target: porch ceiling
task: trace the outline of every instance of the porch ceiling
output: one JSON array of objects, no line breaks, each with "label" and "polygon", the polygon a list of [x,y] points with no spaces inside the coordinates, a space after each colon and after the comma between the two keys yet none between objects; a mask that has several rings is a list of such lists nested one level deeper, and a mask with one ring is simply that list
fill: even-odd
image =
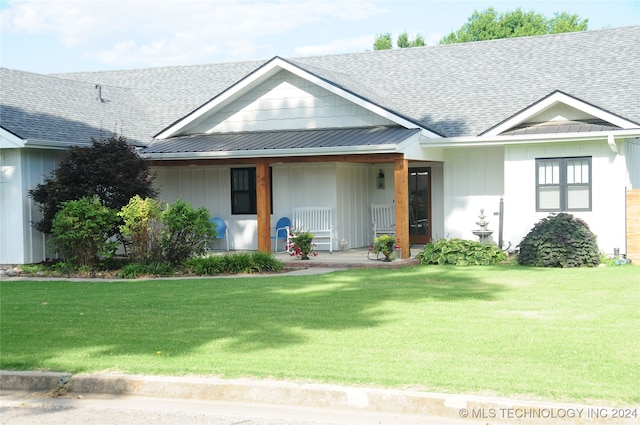
[{"label": "porch ceiling", "polygon": [[399,126],[377,126],[371,127],[316,129],[284,130],[202,134],[182,136],[167,139],[157,140],[147,147],[141,153],[152,158],[157,154],[188,153],[209,153],[252,151],[263,152],[267,154],[269,150],[279,150],[296,149],[339,148],[342,153],[347,147],[359,147],[389,145],[396,145],[419,133],[420,129],[409,129]]}]

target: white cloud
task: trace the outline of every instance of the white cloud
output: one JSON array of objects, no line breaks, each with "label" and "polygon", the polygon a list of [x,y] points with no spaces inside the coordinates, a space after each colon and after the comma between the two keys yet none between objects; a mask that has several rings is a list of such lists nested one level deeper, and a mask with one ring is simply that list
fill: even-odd
[{"label": "white cloud", "polygon": [[356,38],[337,40],[327,44],[310,46],[302,46],[294,49],[294,51],[297,55],[304,56],[324,55],[349,52],[360,52],[368,50],[372,50],[375,39],[375,36],[364,36]]},{"label": "white cloud", "polygon": [[[308,1],[284,0],[261,1],[237,0],[64,0],[10,0],[1,12],[3,31],[51,36],[57,39],[65,46],[81,49],[83,56],[96,59],[106,64],[120,66],[149,66],[179,63],[200,63],[216,60],[243,60],[264,52],[264,57],[271,55],[273,49],[265,39],[325,22],[362,20],[384,12],[376,0],[354,0]],[[345,42],[335,41],[335,46]]]}]

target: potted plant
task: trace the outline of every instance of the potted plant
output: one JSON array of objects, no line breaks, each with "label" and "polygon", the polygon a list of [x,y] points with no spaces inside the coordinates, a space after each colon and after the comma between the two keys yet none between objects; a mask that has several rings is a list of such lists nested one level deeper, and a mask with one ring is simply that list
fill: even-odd
[{"label": "potted plant", "polygon": [[380,252],[384,254],[385,258],[385,261],[393,261],[393,256],[394,250],[396,246],[397,240],[395,236],[386,234],[379,236],[374,239],[373,248],[373,253],[376,254]]},{"label": "potted plant", "polygon": [[310,260],[309,255],[317,256],[317,254],[314,250],[315,244],[312,242],[315,235],[307,231],[291,231],[288,244],[286,249],[291,256],[296,256],[303,260]]}]

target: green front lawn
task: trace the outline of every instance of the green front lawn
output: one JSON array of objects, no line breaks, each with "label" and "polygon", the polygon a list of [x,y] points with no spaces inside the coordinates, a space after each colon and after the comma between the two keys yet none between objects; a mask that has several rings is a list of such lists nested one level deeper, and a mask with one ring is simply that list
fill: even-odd
[{"label": "green front lawn", "polygon": [[625,403],[640,403],[640,268],[632,266],[582,269],[538,269],[513,266],[468,267],[419,266],[396,270],[352,270],[315,276],[282,276],[107,282],[0,282],[1,369],[82,372],[110,371],[135,374],[206,375],[228,378],[247,377],[406,388],[453,393],[466,393],[570,401]]}]

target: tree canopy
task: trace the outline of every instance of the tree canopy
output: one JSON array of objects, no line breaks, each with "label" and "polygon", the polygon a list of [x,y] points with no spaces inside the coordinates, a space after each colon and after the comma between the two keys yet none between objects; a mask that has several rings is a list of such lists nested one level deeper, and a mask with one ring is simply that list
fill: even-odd
[{"label": "tree canopy", "polygon": [[68,150],[57,168],[44,181],[29,192],[29,196],[38,204],[43,216],[39,222],[34,223],[35,228],[45,233],[51,233],[53,219],[65,201],[78,200],[84,197],[98,197],[104,206],[117,210],[128,204],[129,200],[136,195],[143,197],[155,197],[157,193],[152,185],[153,179],[149,172],[147,162],[139,156],[133,147],[128,144],[125,137],[115,135],[108,138],[91,139],[92,145],[88,147],[73,147]]},{"label": "tree canopy", "polygon": [[[418,33],[414,39],[410,39],[408,33],[405,31],[400,34],[397,39],[396,44],[398,48],[405,48],[414,47],[425,46],[425,42],[423,36]],[[377,34],[374,43],[373,50],[388,50],[393,48],[392,33]]]},{"label": "tree canopy", "polygon": [[490,7],[482,12],[476,11],[469,17],[467,22],[458,30],[447,35],[440,40],[439,44],[449,44],[496,39],[550,34],[583,31],[588,30],[588,19],[582,19],[576,14],[571,14],[567,12],[555,13],[553,17],[548,18],[541,14],[533,11],[524,12],[521,8],[501,13]]}]

